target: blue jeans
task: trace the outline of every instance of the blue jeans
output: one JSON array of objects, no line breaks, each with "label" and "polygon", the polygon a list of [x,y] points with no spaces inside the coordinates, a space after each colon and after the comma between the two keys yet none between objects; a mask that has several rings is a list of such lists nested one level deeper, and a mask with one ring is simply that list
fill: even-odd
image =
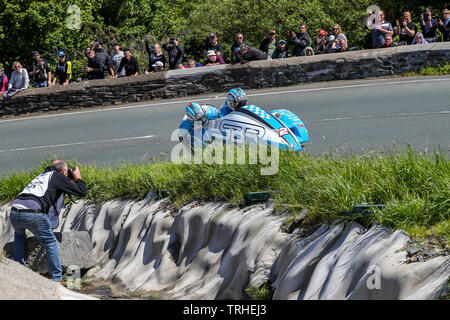
[{"label": "blue jeans", "polygon": [[18,213],[14,210],[11,210],[10,219],[12,225],[15,231],[14,236],[14,248],[13,252],[14,260],[26,266],[25,260],[26,238],[25,230],[27,229],[32,232],[41,244],[46,250],[49,272],[54,281],[62,281],[62,270],[56,238],[50,226],[50,222],[46,214],[40,213],[26,213],[22,212]]},{"label": "blue jeans", "polygon": [[42,82],[34,82],[34,86],[32,87],[36,88],[43,87],[47,87],[48,85],[48,81],[44,81]]}]

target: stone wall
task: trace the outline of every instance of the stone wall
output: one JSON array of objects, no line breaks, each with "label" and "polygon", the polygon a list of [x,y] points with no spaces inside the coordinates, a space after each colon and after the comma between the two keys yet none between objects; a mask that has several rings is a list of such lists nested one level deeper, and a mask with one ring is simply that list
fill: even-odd
[{"label": "stone wall", "polygon": [[234,87],[240,87],[247,89],[287,86],[310,82],[378,77],[388,76],[418,70],[425,65],[433,65],[450,60],[450,42],[381,49],[357,51],[307,57],[296,57],[285,59],[265,61],[257,61],[245,64],[231,65],[223,65],[171,71],[125,78],[85,81],[62,87],[29,89],[17,94],[10,99],[0,98],[0,116],[82,107],[93,107],[170,98],[215,92],[222,92]]}]

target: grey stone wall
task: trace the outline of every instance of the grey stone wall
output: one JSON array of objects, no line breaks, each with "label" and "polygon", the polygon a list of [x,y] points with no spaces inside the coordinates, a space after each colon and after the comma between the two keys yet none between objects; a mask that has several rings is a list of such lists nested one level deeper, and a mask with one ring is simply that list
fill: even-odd
[{"label": "grey stone wall", "polygon": [[320,81],[372,78],[401,74],[410,71],[417,71],[424,66],[450,61],[450,42],[421,45],[405,46],[383,49],[357,51],[305,57],[296,57],[285,59],[265,61],[257,61],[245,64],[216,66],[177,70],[133,77],[86,81],[64,86],[49,88],[28,89],[15,95],[10,99],[0,98],[0,116],[22,114],[26,113],[83,107],[93,107],[194,95],[227,90],[234,87],[249,89],[285,86]]}]

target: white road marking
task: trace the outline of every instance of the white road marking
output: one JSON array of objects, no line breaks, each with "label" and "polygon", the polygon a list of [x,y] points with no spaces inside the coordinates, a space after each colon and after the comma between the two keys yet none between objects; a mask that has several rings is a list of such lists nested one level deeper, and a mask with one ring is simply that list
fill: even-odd
[{"label": "white road marking", "polygon": [[336,118],[322,119],[310,120],[307,122],[319,122],[334,121],[351,120],[364,119],[381,118],[385,117],[406,116],[418,116],[436,114],[450,114],[450,111],[439,111],[437,112],[431,112],[411,113],[402,113],[394,114],[380,115],[366,116],[348,117]]},{"label": "white road marking", "polygon": [[[368,87],[389,85],[396,84],[406,84],[444,81],[440,78],[438,79],[420,79],[414,80],[394,81],[374,83],[360,84],[326,87],[303,89],[269,92],[250,94],[246,96],[251,97],[284,94],[298,93],[303,92],[311,92],[325,90],[335,90],[353,88]],[[0,120],[0,124],[3,123],[28,120],[41,119],[84,114],[102,112],[116,111],[139,108],[143,108],[151,106],[159,106],[177,104],[185,103],[186,104],[192,100],[177,100],[179,101],[157,102],[145,104],[117,107],[108,107],[103,109],[80,111],[57,114],[34,116],[23,118],[19,118]],[[215,96],[210,98],[197,99],[194,101],[199,102],[217,100],[224,100],[227,96]],[[450,80],[450,78],[446,78],[444,79]]]},{"label": "white road marking", "polygon": [[34,146],[17,148],[7,149],[0,150],[0,153],[16,151],[22,151],[38,149],[54,148],[58,147],[62,147],[79,145],[94,144],[110,142],[120,142],[133,140],[144,139],[149,139],[154,137],[154,135],[149,135],[145,136],[134,137],[122,138],[110,139],[91,141],[78,142],[61,144],[48,145]]}]

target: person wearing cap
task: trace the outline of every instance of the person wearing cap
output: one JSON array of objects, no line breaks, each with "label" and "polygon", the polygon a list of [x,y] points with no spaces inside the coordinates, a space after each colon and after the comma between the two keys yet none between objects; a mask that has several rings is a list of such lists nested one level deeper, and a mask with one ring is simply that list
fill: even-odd
[{"label": "person wearing cap", "polygon": [[88,58],[88,63],[85,69],[85,71],[87,75],[88,80],[91,80],[102,79],[105,77],[104,70],[103,66],[100,61],[95,55],[95,54],[94,50],[90,47],[89,46],[86,50],[86,55]]},{"label": "person wearing cap", "polygon": [[316,39],[315,54],[323,54],[327,53],[326,49],[327,45],[327,33],[325,30],[321,30],[320,29],[319,34],[317,41]]},{"label": "person wearing cap", "polygon": [[0,69],[0,93],[3,93],[7,91],[8,78],[6,74],[3,71],[1,67]]},{"label": "person wearing cap", "polygon": [[273,55],[273,59],[289,58],[289,52],[287,48],[286,41],[284,40],[279,40],[276,48]]},{"label": "person wearing cap", "polygon": [[103,46],[103,40],[101,39],[97,39],[95,43],[95,47],[94,52],[95,50],[95,56],[99,61],[103,69],[104,75],[106,77],[108,73],[109,69],[108,70],[109,60],[109,56]]},{"label": "person wearing cap", "polygon": [[223,57],[212,50],[209,50],[207,53],[207,59],[203,65],[204,66],[210,66],[222,64],[225,64]]},{"label": "person wearing cap", "polygon": [[36,88],[43,87],[47,87],[51,82],[51,73],[50,64],[44,59],[40,57],[40,53],[36,50],[33,54],[32,69],[29,73],[30,76],[33,76],[33,87]]},{"label": "person wearing cap", "polygon": [[166,59],[161,47],[158,43],[155,43],[151,49],[148,42],[150,36],[146,36],[145,42],[146,50],[149,56],[149,65],[148,69],[150,73],[151,72],[154,71],[154,67],[152,66],[156,64],[156,62],[160,62],[164,65],[162,66],[165,67]]},{"label": "person wearing cap", "polygon": [[159,72],[164,71],[164,64],[160,61],[156,61],[155,64],[152,65],[152,70],[154,70],[150,72]]},{"label": "person wearing cap", "polygon": [[182,69],[183,48],[179,46],[179,42],[177,38],[175,37],[171,37],[173,38],[168,38],[164,44],[163,43],[162,48],[168,52],[169,56],[169,66],[171,70],[178,69]]},{"label": "person wearing cap", "polygon": [[55,75],[54,79],[51,85],[55,87],[56,79],[57,77],[59,80],[59,84],[62,85],[68,85],[72,80],[72,66],[71,61],[70,61],[66,59],[66,55],[64,51],[59,51],[58,54],[58,62],[56,66]]},{"label": "person wearing cap", "polygon": [[440,37],[436,38],[436,33],[438,26],[438,22],[436,19],[432,18],[432,13],[431,9],[427,8],[426,8],[424,14],[421,14],[421,21],[420,23],[422,32],[424,37],[427,42],[433,42],[440,41]]},{"label": "person wearing cap", "polygon": [[110,74],[114,77],[116,74],[119,76],[125,76],[125,69],[122,70],[120,74],[117,74],[117,72],[120,66],[120,64],[124,56],[124,52],[120,50],[120,46],[116,41],[113,45],[113,52],[110,57],[108,62],[109,70]]},{"label": "person wearing cap", "polygon": [[131,52],[129,48],[125,48],[123,51],[125,56],[122,59],[118,71],[117,69],[117,73],[113,76],[116,77],[121,73],[122,69],[125,69],[125,76],[136,76],[138,75],[140,70],[138,61],[135,57],[131,55]]},{"label": "person wearing cap", "polygon": [[276,49],[278,46],[278,41],[276,38],[276,33],[275,29],[271,28],[273,29],[269,29],[267,36],[260,44],[260,45],[259,49],[264,52],[270,57],[274,59],[274,53]]},{"label": "person wearing cap", "polygon": [[443,35],[443,41],[450,41],[450,10],[446,9],[445,8],[442,12],[442,15],[444,20],[443,22],[440,18],[439,21],[439,22],[438,26]]},{"label": "person wearing cap", "polygon": [[383,47],[385,40],[385,34],[389,34],[394,35],[394,30],[390,22],[386,21],[384,13],[381,9],[378,14],[379,19],[378,23],[376,22],[378,19],[373,19],[373,14],[370,14],[366,17],[365,22],[366,27],[371,28],[372,34],[372,48],[374,49]]},{"label": "person wearing cap", "polygon": [[209,51],[213,50],[216,54],[217,55],[222,55],[222,50],[223,52],[222,46],[218,41],[217,34],[215,33],[211,33],[207,42],[205,46],[205,51],[206,53]]}]

